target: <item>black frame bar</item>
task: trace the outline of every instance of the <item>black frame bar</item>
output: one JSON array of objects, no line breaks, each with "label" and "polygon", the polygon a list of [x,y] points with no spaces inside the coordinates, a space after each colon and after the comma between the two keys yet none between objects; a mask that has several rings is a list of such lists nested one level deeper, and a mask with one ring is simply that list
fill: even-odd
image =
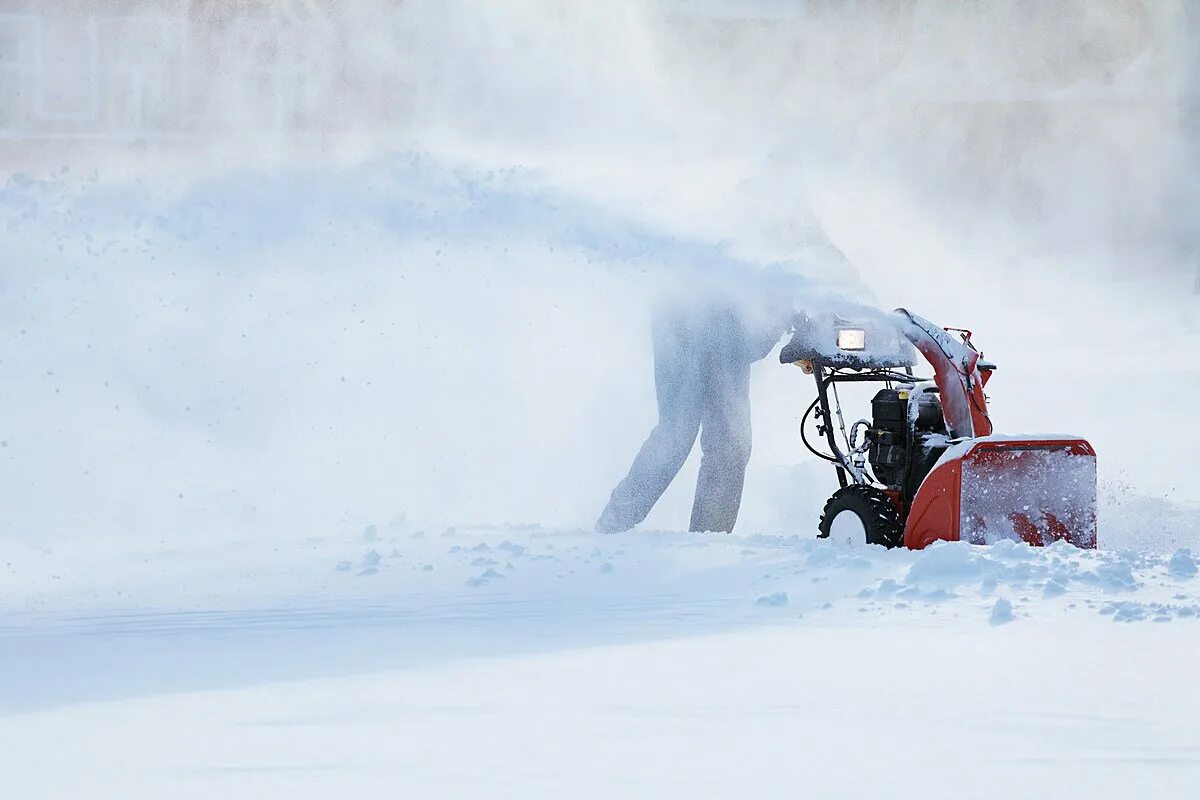
[{"label": "black frame bar", "polygon": [[827,442],[837,461],[835,466],[840,486],[845,489],[849,483],[845,462],[850,457],[840,450],[836,440],[828,394],[829,386],[835,383],[886,382],[920,382],[924,379],[914,377],[911,367],[905,367],[905,373],[884,369],[847,373],[839,372],[837,368],[827,371],[826,367],[818,362],[813,362],[813,374],[817,387],[819,408]]}]

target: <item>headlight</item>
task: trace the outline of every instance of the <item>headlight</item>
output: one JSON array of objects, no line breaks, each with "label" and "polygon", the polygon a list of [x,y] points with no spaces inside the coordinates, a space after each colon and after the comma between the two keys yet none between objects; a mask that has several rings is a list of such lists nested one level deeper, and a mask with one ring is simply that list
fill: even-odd
[{"label": "headlight", "polygon": [[865,330],[858,328],[839,328],[837,338],[837,345],[839,349],[850,351],[860,351],[865,349]]}]

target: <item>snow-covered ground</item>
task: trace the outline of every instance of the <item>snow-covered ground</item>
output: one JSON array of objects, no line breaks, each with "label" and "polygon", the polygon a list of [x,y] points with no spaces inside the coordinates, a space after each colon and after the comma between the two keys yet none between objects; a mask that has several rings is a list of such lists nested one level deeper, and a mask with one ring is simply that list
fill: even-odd
[{"label": "snow-covered ground", "polygon": [[0,641],[0,771],[13,797],[630,796],[766,797],[794,793],[817,797],[1005,797],[1031,791],[1065,797],[1185,796],[1200,785],[1200,692],[1194,679],[1200,653],[1200,587],[1196,559],[1187,551],[1039,549],[1006,542],[990,548],[945,543],[922,552],[843,549],[805,536],[693,534],[651,531],[619,537],[522,525],[420,531],[401,522],[292,549],[240,541],[115,554],[79,543],[56,552],[7,547]]}]

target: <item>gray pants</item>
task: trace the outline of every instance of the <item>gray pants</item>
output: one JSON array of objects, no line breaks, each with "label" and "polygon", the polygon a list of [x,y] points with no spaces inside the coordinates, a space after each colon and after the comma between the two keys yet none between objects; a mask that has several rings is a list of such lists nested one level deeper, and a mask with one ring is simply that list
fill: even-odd
[{"label": "gray pants", "polygon": [[628,530],[643,521],[684,464],[700,432],[702,458],[690,523],[691,531],[731,531],[737,519],[746,469],[751,451],[751,424],[749,398],[750,365],[762,355],[733,306],[718,304],[682,308],[657,313],[653,322],[654,364],[659,421],[639,451],[626,477],[617,485],[595,528],[602,533]]}]

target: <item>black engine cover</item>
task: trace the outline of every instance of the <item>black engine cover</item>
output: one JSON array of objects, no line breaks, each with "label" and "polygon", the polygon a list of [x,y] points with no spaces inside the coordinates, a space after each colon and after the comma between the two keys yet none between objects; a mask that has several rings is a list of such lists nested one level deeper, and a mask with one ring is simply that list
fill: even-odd
[{"label": "black engine cover", "polygon": [[868,455],[875,477],[889,487],[899,488],[903,482],[910,438],[908,416],[908,400],[900,396],[900,391],[895,389],[881,389],[872,400],[872,442]]},{"label": "black engine cover", "polygon": [[948,446],[948,442],[940,400],[935,391],[927,390],[912,392],[906,389],[881,389],[872,400],[872,442],[868,455],[875,477],[887,486],[901,491],[906,501],[911,499],[928,473]]}]

